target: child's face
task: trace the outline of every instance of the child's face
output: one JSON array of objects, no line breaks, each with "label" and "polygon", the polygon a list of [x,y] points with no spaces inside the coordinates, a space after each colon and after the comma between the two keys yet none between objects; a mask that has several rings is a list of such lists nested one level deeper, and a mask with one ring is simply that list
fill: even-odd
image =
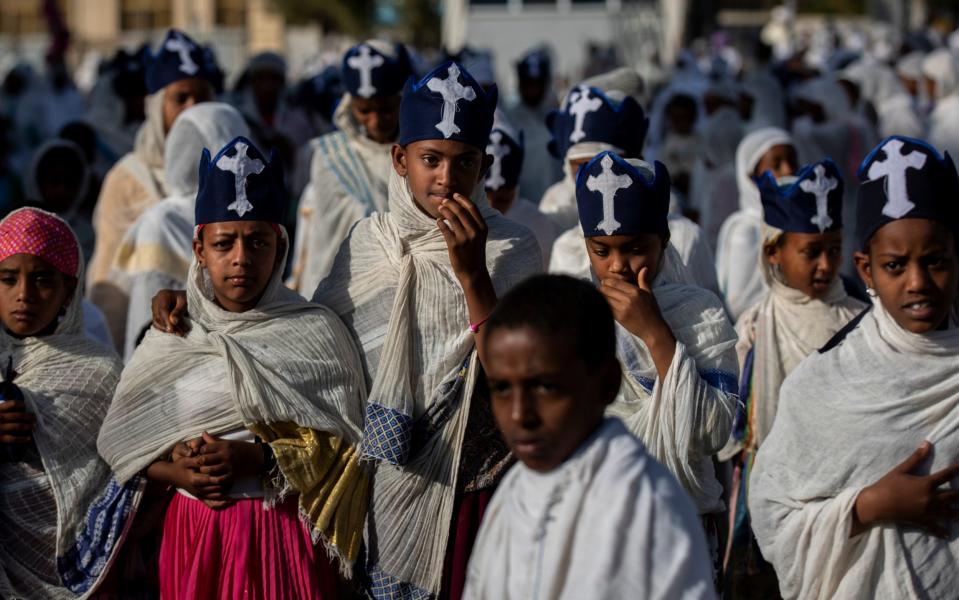
[{"label": "child's face", "polygon": [[764,247],[767,262],[772,265],[778,265],[784,283],[814,299],[822,299],[838,275],[842,254],[842,234],[839,230],[820,234],[791,232],[783,234],[779,244],[769,244]]},{"label": "child's face", "polygon": [[926,219],[901,219],[889,223],[878,229],[869,242],[868,253],[856,253],[856,264],[863,281],[878,294],[883,306],[903,329],[919,334],[930,332],[947,325],[948,315],[955,301],[959,284],[959,260],[953,234],[942,224]]},{"label": "child's face", "polygon": [[255,308],[271,278],[275,268],[283,256],[280,239],[268,223],[256,221],[238,221],[211,224],[204,227],[201,233],[201,240],[194,240],[194,251],[200,264],[206,268],[212,283],[216,300],[221,307],[232,312],[243,312]]},{"label": "child's face", "polygon": [[656,277],[662,256],[668,241],[658,234],[640,234],[638,235],[620,235],[591,237],[586,239],[587,251],[593,271],[599,281],[609,278],[619,279],[637,285],[638,275],[643,268],[648,268],[647,281],[652,282]]},{"label": "child's face", "polygon": [[753,177],[758,177],[767,171],[771,171],[776,178],[780,178],[788,176],[794,175],[798,169],[798,159],[795,147],[788,144],[780,144],[771,147],[760,159],[757,163],[753,173]]},{"label": "child's face", "polygon": [[37,335],[50,327],[56,320],[61,309],[69,304],[76,286],[76,280],[62,274],[46,261],[36,256],[25,254],[18,254],[9,257],[0,263],[0,318],[8,332],[17,337],[25,337]]},{"label": "child's face", "polygon": [[557,336],[547,336],[528,326],[517,328],[499,328],[492,331],[486,339],[484,367],[487,375],[493,416],[502,435],[516,457],[534,471],[547,472],[559,466],[592,434],[602,421],[605,408],[614,399],[619,387],[621,374],[617,363],[613,361],[603,369],[589,368],[580,353],[590,350],[575,348],[572,343]]},{"label": "child's face", "polygon": [[355,97],[350,100],[350,109],[354,118],[364,129],[368,137],[374,141],[383,144],[395,141],[398,133],[399,119],[400,95],[368,99],[359,97]]},{"label": "child's face", "polygon": [[163,89],[164,94],[162,108],[164,132],[169,132],[172,125],[178,115],[195,104],[212,100],[214,95],[212,85],[204,79],[194,77],[180,80],[170,84]]},{"label": "child's face", "polygon": [[459,141],[449,140],[424,140],[410,143],[406,147],[394,145],[392,151],[393,166],[399,175],[407,177],[410,190],[419,208],[426,214],[435,219],[441,218],[438,208],[444,200],[453,201],[453,195],[457,193],[469,199],[476,186],[481,180],[492,161],[492,156],[487,155],[476,147]]},{"label": "child's face", "polygon": [[578,174],[579,170],[583,165],[588,163],[594,157],[585,157],[581,158],[567,161],[567,165],[570,173],[575,182],[575,180]]},{"label": "child's face", "polygon": [[496,190],[486,190],[487,199],[490,205],[504,215],[508,212],[515,202],[518,190],[516,186],[511,187],[502,187]]}]

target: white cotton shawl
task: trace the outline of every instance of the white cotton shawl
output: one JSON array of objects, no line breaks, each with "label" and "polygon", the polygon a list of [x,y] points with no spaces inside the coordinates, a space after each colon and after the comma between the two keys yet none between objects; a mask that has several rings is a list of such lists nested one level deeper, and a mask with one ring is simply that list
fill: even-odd
[{"label": "white cotton shawl", "polygon": [[707,543],[693,507],[675,480],[616,419],[607,419],[595,434],[561,465],[547,473],[537,473],[518,463],[505,477],[488,507],[469,564],[464,600],[566,600],[675,599],[714,598],[711,567],[705,551]]},{"label": "white cotton shawl", "polygon": [[118,164],[122,165],[133,174],[145,189],[149,190],[150,194],[157,198],[163,198],[168,194],[163,170],[164,150],[166,137],[163,120],[163,104],[165,91],[161,89],[153,94],[148,95],[145,100],[145,120],[141,125],[136,134],[133,151],[120,160]]},{"label": "white cotton shawl", "polygon": [[716,269],[719,287],[728,310],[734,321],[748,308],[761,298],[767,289],[761,274],[755,267],[759,256],[761,241],[762,206],[758,188],[752,179],[752,173],[765,153],[776,145],[793,145],[793,140],[789,133],[781,129],[769,127],[757,130],[747,135],[740,143],[736,153],[736,174],[739,191],[739,210],[726,219],[719,231],[716,254]]},{"label": "white cotton shawl", "polygon": [[[88,510],[105,493],[111,478],[110,467],[97,455],[96,438],[120,374],[121,364],[115,353],[83,336],[82,302],[83,294],[83,265],[81,260],[74,295],[54,333],[41,337],[13,338],[0,326],[0,377],[11,357],[13,369],[19,374],[14,382],[22,391],[27,410],[38,419],[32,436],[42,461],[43,471],[37,471],[25,463],[0,463],[0,582],[0,597],[57,598],[86,597],[106,573],[114,555],[96,558],[97,563],[84,564],[88,579],[84,593],[69,591],[58,577],[57,559],[71,552],[85,531]],[[119,537],[126,533],[122,526],[116,533]],[[137,492],[133,505],[140,499]]]},{"label": "white cotton shawl", "polygon": [[[767,436],[772,426],[779,400],[779,391],[783,381],[801,361],[824,345],[844,326],[865,308],[863,303],[847,295],[841,279],[837,277],[823,298],[817,300],[785,284],[760,252],[759,267],[769,290],[765,297],[741,316],[736,327],[739,338],[737,347],[741,369],[745,355],[753,348],[752,377],[749,383],[752,408],[749,420],[750,434],[750,450],[755,450]],[[764,243],[773,243],[784,232],[764,224],[762,228]]]},{"label": "white cotton shawl", "polygon": [[[406,582],[434,595],[440,591],[463,438],[478,367],[464,294],[450,264],[447,246],[434,220],[418,209],[405,179],[392,171],[390,178],[389,210],[361,220],[341,247],[329,276],[318,288],[313,300],[331,307],[350,328],[365,358],[364,369],[371,384],[363,449],[365,456],[378,459],[369,519],[369,560],[393,581]],[[488,225],[487,266],[498,295],[543,268],[537,242],[526,228],[505,218],[487,205],[481,184],[471,195]]]},{"label": "white cotton shawl", "polygon": [[659,273],[653,284],[653,293],[663,317],[676,339],[676,348],[665,378],[661,380],[648,349],[640,339],[617,325],[618,353],[624,368],[623,386],[617,399],[608,409],[608,414],[621,418],[632,433],[642,440],[652,456],[664,464],[692,497],[701,515],[723,510],[722,487],[715,475],[711,457],[727,442],[738,401],[737,386],[739,372],[735,351],[736,335],[718,298],[708,291],[685,282],[684,267],[676,263],[677,255],[668,248]]},{"label": "white cotton shawl", "polygon": [[125,332],[124,358],[129,361],[144,330],[152,322],[151,299],[161,289],[184,289],[193,254],[192,245],[194,228],[196,195],[199,185],[199,160],[204,147],[214,153],[237,136],[250,136],[249,129],[240,113],[230,105],[218,102],[205,102],[191,107],[180,114],[169,131],[165,145],[164,176],[170,195],[145,211],[126,233],[111,267],[111,281],[129,298]]},{"label": "white cotton shawl", "polygon": [[[328,308],[308,303],[281,284],[283,260],[279,263],[257,307],[241,313],[228,312],[216,305],[207,273],[194,259],[189,273],[187,292],[192,330],[185,338],[151,329],[124,370],[98,440],[98,449],[123,483],[170,451],[176,443],[199,437],[204,431],[216,434],[256,424],[288,423],[332,434],[352,444],[359,443],[365,390],[359,356],[345,327]],[[177,384],[183,376],[197,366],[210,361],[225,362],[230,403],[217,405],[191,403]]]},{"label": "white cotton shawl", "polygon": [[876,526],[850,539],[853,505],[860,491],[882,477],[913,453],[924,439],[934,444],[933,457],[919,468],[923,475],[959,461],[959,370],[955,367],[959,345],[959,328],[919,335],[902,329],[876,299],[872,308],[838,345],[825,353],[812,354],[788,376],[782,386],[778,413],[770,434],[758,451],[751,477],[749,503],[752,525],[764,557],[775,566],[784,598],[880,598],[941,599],[954,598],[959,582],[959,524],[951,520],[949,537],[942,540],[912,527],[891,523]]},{"label": "white cotton shawl", "polygon": [[335,111],[333,119],[339,130],[311,141],[312,153],[310,168],[310,179],[301,197],[298,215],[291,287],[305,297],[311,297],[319,283],[328,275],[341,244],[357,221],[375,212],[385,212],[388,208],[388,186],[389,174],[393,169],[391,162],[391,143],[381,144],[370,139],[351,113],[351,96],[347,93]]}]

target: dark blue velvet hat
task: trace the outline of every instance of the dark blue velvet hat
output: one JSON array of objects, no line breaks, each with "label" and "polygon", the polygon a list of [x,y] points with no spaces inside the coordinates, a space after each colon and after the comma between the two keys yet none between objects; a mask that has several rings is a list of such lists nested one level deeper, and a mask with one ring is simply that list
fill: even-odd
[{"label": "dark blue velvet hat", "polygon": [[215,75],[210,70],[208,57],[204,56],[203,48],[185,34],[176,29],[170,29],[156,53],[149,55],[147,59],[146,72],[147,93],[153,94],[170,84],[183,79],[197,77],[213,82]]},{"label": "dark blue velvet hat", "polygon": [[768,171],[756,180],[760,192],[764,213],[764,219],[767,224],[786,232],[805,233],[820,233],[842,229],[842,214],[844,183],[838,168],[832,160],[826,159],[820,162],[803,167],[797,175],[796,180],[786,185],[779,185],[772,173]]},{"label": "dark blue velvet hat", "polygon": [[943,156],[925,141],[901,136],[892,136],[884,140],[865,157],[857,173],[861,183],[858,193],[857,218],[857,239],[862,249],[879,228],[894,220],[909,218],[922,218],[940,222],[956,233],[959,228],[959,180],[952,158],[947,154]]},{"label": "dark blue velvet hat", "polygon": [[493,160],[485,180],[485,189],[493,191],[506,187],[517,187],[521,172],[524,156],[524,141],[522,131],[518,134],[512,134],[503,128],[495,127],[490,134],[489,143],[486,148],[486,153],[492,156]]},{"label": "dark blue velvet hat", "polygon": [[561,108],[547,115],[546,124],[553,136],[547,148],[556,158],[564,159],[568,149],[573,145],[586,142],[606,143],[622,150],[625,156],[637,158],[641,155],[649,125],[649,121],[640,105],[634,98],[627,96],[620,102],[613,101],[601,90],[595,87],[579,86],[570,91]]},{"label": "dark blue velvet hat", "polygon": [[637,168],[615,153],[605,150],[580,168],[576,180],[576,198],[580,221],[585,237],[617,235],[635,235],[649,233],[668,235],[668,217],[670,198],[670,178],[666,167],[657,161],[653,164],[654,175],[651,181]]},{"label": "dark blue velvet hat", "polygon": [[412,142],[434,139],[442,140],[446,139],[460,141],[482,149],[486,148],[491,131],[498,94],[495,84],[487,93],[465,69],[455,62],[447,61],[437,67],[418,82],[409,79],[404,88],[400,110],[400,126],[399,143],[402,147]]},{"label": "dark blue velvet hat", "polygon": [[552,74],[552,66],[550,57],[548,53],[541,49],[534,49],[525,54],[516,64],[517,75],[520,80],[527,80],[546,81],[550,79]]},{"label": "dark blue velvet hat", "polygon": [[268,161],[248,138],[240,136],[230,141],[212,159],[207,148],[202,151],[199,169],[199,188],[196,200],[195,215],[196,225],[236,221],[263,221],[276,224],[283,224],[287,206],[280,159],[274,159],[272,154]]},{"label": "dark blue velvet hat", "polygon": [[349,49],[344,56],[341,71],[345,87],[350,94],[357,97],[368,98],[392,96],[400,93],[405,83],[413,72],[408,53],[404,45],[395,44],[395,57],[387,56],[368,43],[361,43]]}]

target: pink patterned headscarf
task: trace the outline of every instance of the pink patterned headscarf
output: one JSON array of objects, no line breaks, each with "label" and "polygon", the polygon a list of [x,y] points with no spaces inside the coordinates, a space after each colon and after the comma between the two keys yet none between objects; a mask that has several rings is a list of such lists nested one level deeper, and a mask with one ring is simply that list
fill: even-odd
[{"label": "pink patterned headscarf", "polygon": [[77,277],[79,273],[79,246],[74,233],[67,223],[54,214],[35,208],[24,208],[13,212],[0,222],[0,262],[15,254],[27,254],[39,257],[49,263],[60,272],[71,277]]}]

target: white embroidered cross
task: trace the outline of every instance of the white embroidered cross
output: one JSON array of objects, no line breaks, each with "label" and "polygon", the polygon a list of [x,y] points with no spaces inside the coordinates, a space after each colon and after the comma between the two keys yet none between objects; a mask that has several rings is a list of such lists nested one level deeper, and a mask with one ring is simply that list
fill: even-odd
[{"label": "white embroidered cross", "polygon": [[916,205],[909,200],[906,182],[906,173],[908,169],[921,169],[926,161],[926,155],[920,152],[912,151],[907,155],[901,154],[901,150],[904,145],[902,141],[893,139],[886,143],[882,148],[887,157],[883,162],[876,161],[870,167],[867,174],[870,181],[885,176],[886,180],[884,185],[887,201],[882,210],[882,214],[894,219],[900,218],[909,212]]},{"label": "white embroidered cross", "polygon": [[359,72],[360,80],[360,85],[357,90],[358,95],[367,98],[372,97],[377,91],[376,87],[372,84],[372,71],[376,68],[384,64],[384,57],[377,55],[372,55],[370,47],[366,45],[361,45],[358,51],[358,55],[350,57],[347,61],[348,66]]},{"label": "white embroidered cross", "polygon": [[571,100],[568,112],[574,116],[574,129],[569,138],[570,142],[577,143],[586,136],[583,127],[586,115],[599,109],[602,105],[602,100],[599,98],[591,98],[590,93],[588,88],[580,88],[575,98]]},{"label": "white embroidered cross", "polygon": [[227,210],[233,210],[240,217],[253,209],[253,205],[249,202],[246,192],[246,181],[248,176],[262,172],[265,167],[264,163],[258,159],[252,159],[247,156],[248,143],[238,142],[234,146],[238,153],[234,157],[221,156],[216,165],[220,170],[232,172],[235,178],[235,201],[227,206]]},{"label": "white embroidered cross", "polygon": [[436,124],[436,128],[447,138],[461,131],[455,123],[455,114],[457,110],[457,104],[459,100],[473,101],[476,97],[476,91],[470,86],[465,86],[459,83],[460,70],[457,65],[453,64],[448,67],[448,77],[445,79],[431,78],[427,84],[427,88],[434,92],[440,93],[443,99],[442,117],[440,122]]},{"label": "white embroidered cross", "polygon": [[607,154],[601,161],[603,172],[598,176],[589,176],[586,183],[587,190],[598,192],[602,195],[603,209],[603,219],[597,224],[596,228],[603,231],[607,235],[611,235],[622,225],[615,219],[614,210],[614,201],[616,193],[620,190],[629,188],[633,180],[627,175],[614,175],[612,171],[613,159]]},{"label": "white embroidered cross", "polygon": [[819,228],[820,232],[823,232],[832,225],[833,221],[828,213],[828,194],[838,186],[838,182],[835,178],[827,176],[824,166],[820,164],[814,167],[815,180],[811,179],[806,179],[800,183],[800,188],[805,192],[815,195],[816,201],[817,214],[811,218],[811,222]]},{"label": "white embroidered cross", "polygon": [[506,182],[502,174],[502,166],[503,158],[510,154],[510,147],[506,144],[502,143],[502,133],[498,131],[493,131],[490,137],[490,142],[486,148],[486,152],[494,158],[487,179],[487,183],[490,188],[496,190],[503,186]]},{"label": "white embroidered cross", "polygon": [[173,37],[165,42],[164,49],[177,53],[180,61],[179,70],[189,75],[195,75],[199,70],[199,66],[195,63],[190,55],[191,51],[195,49],[195,45],[184,39],[179,33],[173,32]]}]

